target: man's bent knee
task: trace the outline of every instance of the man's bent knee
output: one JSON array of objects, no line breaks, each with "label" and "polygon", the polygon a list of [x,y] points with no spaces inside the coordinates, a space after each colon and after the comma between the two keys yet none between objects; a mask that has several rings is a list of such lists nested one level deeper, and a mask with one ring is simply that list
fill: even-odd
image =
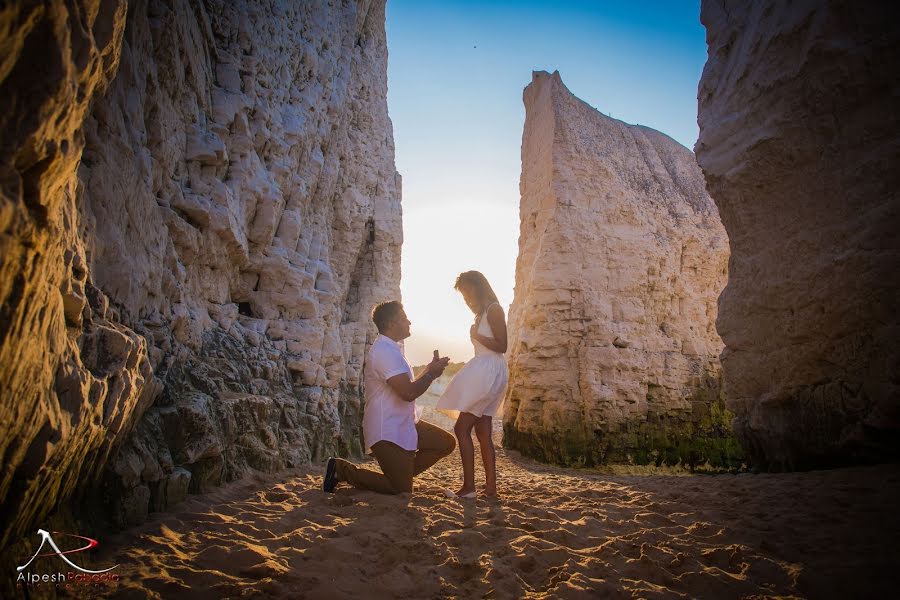
[{"label": "man's bent knee", "polygon": [[444,443],[442,450],[445,456],[451,454],[455,449],[457,444],[454,436],[446,432],[446,435],[441,437]]}]

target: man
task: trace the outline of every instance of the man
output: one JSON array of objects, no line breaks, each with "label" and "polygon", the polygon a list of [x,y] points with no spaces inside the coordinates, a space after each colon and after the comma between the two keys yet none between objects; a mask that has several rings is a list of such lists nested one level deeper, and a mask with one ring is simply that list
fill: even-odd
[{"label": "man", "polygon": [[364,372],[365,404],[363,431],[367,450],[373,454],[381,467],[382,473],[361,467],[340,458],[329,458],[323,484],[323,490],[332,494],[338,482],[347,482],[355,487],[387,494],[395,494],[412,491],[414,477],[454,451],[456,442],[453,435],[433,424],[420,420],[415,401],[446,368],[450,358],[439,358],[437,350],[431,362],[416,379],[398,342],[409,337],[411,324],[400,301],[381,303],[372,310],[372,318],[380,334],[369,351]]}]

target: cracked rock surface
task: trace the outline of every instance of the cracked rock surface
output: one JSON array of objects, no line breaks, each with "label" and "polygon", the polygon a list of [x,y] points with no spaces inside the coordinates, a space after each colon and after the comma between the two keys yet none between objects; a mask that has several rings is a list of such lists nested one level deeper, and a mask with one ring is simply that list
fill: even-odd
[{"label": "cracked rock surface", "polygon": [[367,313],[376,302],[399,297],[401,228],[400,179],[395,169],[392,129],[388,114],[383,0],[335,3],[106,1],[73,0],[44,3],[15,3],[0,9],[4,32],[0,39],[0,320],[0,495],[5,522],[2,547],[15,542],[38,521],[70,502],[99,511],[118,525],[135,523],[182,500],[189,491],[203,491],[251,470],[271,471],[302,464],[329,453],[358,454],[362,362],[375,332]]},{"label": "cracked rock surface", "polygon": [[524,93],[526,119],[522,145],[521,218],[515,297],[510,313],[510,383],[504,413],[504,443],[537,458],[567,464],[594,464],[614,461],[730,464],[741,459],[720,394],[720,339],[715,329],[716,299],[726,280],[728,251],[726,234],[691,151],[656,130],[611,119],[570,94],[557,73],[536,72]]},{"label": "cracked rock surface", "polygon": [[729,281],[719,301],[718,329],[725,344],[722,359],[726,397],[736,416],[736,431],[757,465],[772,469],[798,469],[900,458],[900,312],[900,238],[900,168],[900,113],[898,106],[900,43],[896,5],[886,2],[858,4],[839,1],[784,3],[768,1],[745,3],[703,0],[701,19],[707,30],[709,53],[698,91],[700,136],[696,147],[697,157],[730,239]]}]

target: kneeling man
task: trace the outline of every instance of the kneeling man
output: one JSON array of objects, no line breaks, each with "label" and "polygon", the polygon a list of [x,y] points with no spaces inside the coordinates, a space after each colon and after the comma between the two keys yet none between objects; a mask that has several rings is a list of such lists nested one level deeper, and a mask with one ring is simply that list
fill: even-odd
[{"label": "kneeling man", "polygon": [[392,301],[380,304],[373,309],[372,318],[380,334],[369,350],[364,372],[365,402],[363,430],[367,452],[373,453],[383,473],[361,467],[340,458],[329,458],[323,485],[324,492],[333,492],[338,482],[347,482],[355,487],[387,494],[395,494],[412,491],[414,477],[451,453],[455,447],[454,436],[436,425],[420,420],[415,400],[427,390],[433,380],[440,376],[449,362],[449,358],[435,357],[416,379],[398,342],[409,337],[411,324],[400,302]]}]

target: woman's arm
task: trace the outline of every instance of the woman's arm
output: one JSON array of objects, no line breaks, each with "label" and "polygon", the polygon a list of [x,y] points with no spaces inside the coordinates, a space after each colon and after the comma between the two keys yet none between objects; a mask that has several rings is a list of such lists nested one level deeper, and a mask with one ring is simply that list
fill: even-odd
[{"label": "woman's arm", "polygon": [[502,308],[499,304],[495,304],[488,309],[487,318],[489,324],[494,335],[494,338],[489,338],[475,332],[473,338],[489,349],[501,353],[506,353],[508,343],[507,334],[507,329],[504,312]]}]

